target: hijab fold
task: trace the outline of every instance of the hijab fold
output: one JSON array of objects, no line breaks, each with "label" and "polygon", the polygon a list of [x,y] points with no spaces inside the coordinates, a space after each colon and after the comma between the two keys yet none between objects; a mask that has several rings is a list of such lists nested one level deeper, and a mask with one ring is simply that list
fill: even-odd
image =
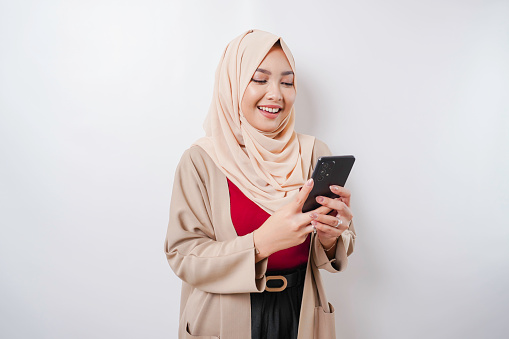
[{"label": "hijab fold", "polygon": [[216,72],[213,99],[204,126],[207,135],[194,143],[203,148],[229,180],[235,184],[247,197],[271,214],[292,200],[306,180],[311,166],[311,159],[314,142],[314,137],[298,134],[294,131],[295,113],[293,108],[277,129],[270,132],[263,132],[250,125],[240,108],[242,97],[255,71],[274,44],[279,41],[294,73],[295,69],[294,59],[289,49],[281,38],[270,33],[258,30],[250,30],[239,36],[229,43],[224,52]]}]

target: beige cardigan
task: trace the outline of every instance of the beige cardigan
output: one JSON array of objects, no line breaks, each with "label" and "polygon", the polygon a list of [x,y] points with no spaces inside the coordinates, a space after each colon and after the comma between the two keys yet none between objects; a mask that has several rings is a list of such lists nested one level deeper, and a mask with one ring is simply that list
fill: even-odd
[{"label": "beige cardigan", "polygon": [[[251,337],[250,293],[264,292],[267,258],[255,264],[255,251],[252,233],[242,236],[237,235],[230,216],[229,192],[226,177],[202,148],[198,146],[192,146],[183,155],[176,171],[170,208],[170,216],[165,246],[166,255],[171,268],[182,281],[180,312],[179,338],[196,338],[247,339]],[[318,268],[323,268],[330,272],[340,272],[347,266],[347,256],[353,252],[355,237],[353,225],[343,233],[338,244],[335,259],[329,261],[317,238],[313,234],[304,287],[299,327],[299,339],[317,338],[321,339],[335,338],[334,317],[334,309],[327,303]],[[313,153],[313,165],[320,156],[331,154],[324,142],[316,140]]]}]

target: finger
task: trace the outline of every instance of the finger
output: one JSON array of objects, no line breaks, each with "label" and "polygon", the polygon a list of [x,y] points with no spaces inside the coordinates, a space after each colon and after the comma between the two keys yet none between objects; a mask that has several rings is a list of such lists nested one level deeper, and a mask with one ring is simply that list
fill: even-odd
[{"label": "finger", "polygon": [[[317,215],[313,218],[312,222],[312,226],[313,224],[314,226],[313,221],[317,222],[329,228],[334,228],[339,230],[342,232],[347,229],[349,228],[349,222],[348,220],[344,218],[340,218],[329,216],[323,216]],[[323,219],[321,220],[318,219]]]},{"label": "finger", "polygon": [[325,206],[321,206],[313,210],[308,213],[326,214],[330,213],[333,210],[330,208]]},{"label": "finger", "polygon": [[343,201],[342,198],[335,198],[336,201],[340,202],[339,207],[338,205],[339,208],[333,210],[335,214],[330,213],[330,215],[333,215],[337,217],[343,216],[348,219],[349,218],[353,218],[353,216],[350,208],[348,204]]},{"label": "finger", "polygon": [[331,209],[339,211],[345,208],[347,208],[346,204],[343,202],[338,198],[334,199],[322,196],[318,196],[316,199],[317,202],[323,206],[327,207]]},{"label": "finger", "polygon": [[337,211],[339,213],[335,216],[337,217],[341,217],[349,221],[353,219],[353,215],[350,208],[345,204],[345,205],[344,209]]},{"label": "finger", "polygon": [[336,185],[331,185],[330,188],[332,192],[340,196],[341,200],[347,204],[348,206],[350,205],[351,191],[343,187]]},{"label": "finger", "polygon": [[344,230],[342,230],[338,228],[332,227],[328,225],[323,224],[314,220],[313,219],[312,224],[317,230],[317,232],[321,232],[322,233],[328,238],[334,238],[340,236]]},{"label": "finger", "polygon": [[351,197],[351,193],[350,190],[341,186],[335,185],[331,185],[330,188],[332,192],[342,197],[350,199],[349,198]]},{"label": "finger", "polygon": [[314,226],[310,224],[311,225],[307,226],[304,228],[305,234],[309,234],[314,232],[315,228]]},{"label": "finger", "polygon": [[342,201],[338,199],[333,199],[326,197],[320,196],[316,198],[317,202],[324,206],[337,211],[339,215],[340,215],[347,219],[352,219],[353,217],[350,208]]},{"label": "finger", "polygon": [[344,223],[344,221],[334,216],[328,215],[326,215],[312,214],[312,218],[317,221],[321,223],[335,228]]},{"label": "finger", "polygon": [[308,196],[312,189],[314,184],[313,179],[309,179],[304,185],[297,195],[294,201],[296,210],[300,212],[302,211],[302,208]]}]

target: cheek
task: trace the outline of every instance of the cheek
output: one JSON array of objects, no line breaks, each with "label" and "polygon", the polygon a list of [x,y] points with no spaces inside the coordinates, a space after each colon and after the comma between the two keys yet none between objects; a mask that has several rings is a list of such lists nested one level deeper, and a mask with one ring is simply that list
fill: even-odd
[{"label": "cheek", "polygon": [[292,107],[294,103],[296,98],[296,93],[295,89],[291,89],[293,90],[289,90],[285,95],[285,101],[287,105],[291,108],[291,105]]},{"label": "cheek", "polygon": [[247,109],[246,101],[245,96],[244,96],[241,102],[240,107],[241,112],[245,113],[244,114],[244,116]]},{"label": "cheek", "polygon": [[248,86],[244,94],[241,105],[246,108],[251,108],[257,105],[255,104],[260,100],[260,96],[257,90],[252,86]]}]

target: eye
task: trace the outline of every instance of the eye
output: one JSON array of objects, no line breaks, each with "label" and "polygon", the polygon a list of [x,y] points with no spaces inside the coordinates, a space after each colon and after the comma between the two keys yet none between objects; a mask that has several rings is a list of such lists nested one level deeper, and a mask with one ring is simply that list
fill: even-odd
[{"label": "eye", "polygon": [[267,82],[267,80],[260,80],[252,79],[250,80],[256,83],[263,84]]},{"label": "eye", "polygon": [[291,87],[294,85],[293,83],[283,82],[282,83],[283,85]]}]

